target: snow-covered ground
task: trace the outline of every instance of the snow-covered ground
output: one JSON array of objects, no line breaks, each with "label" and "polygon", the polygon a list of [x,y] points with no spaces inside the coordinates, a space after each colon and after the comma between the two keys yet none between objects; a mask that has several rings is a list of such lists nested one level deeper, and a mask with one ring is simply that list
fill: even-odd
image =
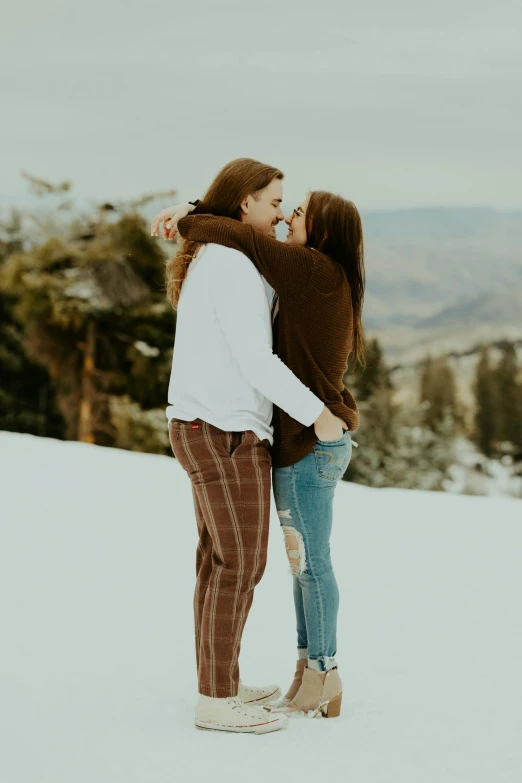
[{"label": "snow-covered ground", "polygon": [[[336,498],[333,553],[341,591],[339,658],[344,687],[343,714],[339,720],[293,720],[288,730],[260,737],[196,731],[192,723],[196,694],[191,613],[195,543],[195,532],[189,483],[176,460],[0,432],[1,527],[0,532],[0,783],[159,783],[193,781],[339,780],[360,783],[517,783],[522,779],[522,501],[393,490],[376,490],[341,482]],[[277,682],[285,689],[293,674],[295,659],[291,584],[277,520],[274,512],[268,566],[246,627],[241,660],[243,679],[249,684]]]}]

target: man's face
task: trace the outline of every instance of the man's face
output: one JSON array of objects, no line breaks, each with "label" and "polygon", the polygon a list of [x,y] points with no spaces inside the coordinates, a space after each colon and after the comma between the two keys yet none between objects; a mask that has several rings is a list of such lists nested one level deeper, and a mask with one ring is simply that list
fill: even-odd
[{"label": "man's face", "polygon": [[264,190],[260,191],[256,194],[256,198],[252,195],[247,196],[241,205],[241,220],[267,235],[276,237],[275,226],[285,218],[281,208],[283,193],[282,179],[274,179]]}]

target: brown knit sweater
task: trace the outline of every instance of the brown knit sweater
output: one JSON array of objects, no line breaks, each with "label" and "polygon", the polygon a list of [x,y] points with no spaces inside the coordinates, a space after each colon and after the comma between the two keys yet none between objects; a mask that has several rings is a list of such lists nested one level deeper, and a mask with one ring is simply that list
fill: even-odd
[{"label": "brown knit sweater", "polygon": [[[274,327],[274,349],[280,358],[304,384],[322,400],[332,413],[345,421],[351,431],[357,429],[359,422],[358,410],[353,397],[342,383],[353,340],[353,316],[350,287],[343,269],[333,260],[317,251],[307,247],[284,243],[256,231],[252,227],[237,220],[209,215],[191,215],[179,221],[178,228],[182,238],[205,243],[215,243],[241,251],[250,259],[279,296],[279,311]],[[287,467],[308,456],[317,441],[313,426],[305,427],[279,408],[274,407],[274,442],[272,457],[273,467]]]}]

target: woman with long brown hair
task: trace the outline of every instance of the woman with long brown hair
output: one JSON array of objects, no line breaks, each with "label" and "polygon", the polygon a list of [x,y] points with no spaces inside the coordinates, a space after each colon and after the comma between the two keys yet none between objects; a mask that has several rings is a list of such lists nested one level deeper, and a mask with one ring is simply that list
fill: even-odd
[{"label": "woman with long brown hair", "polygon": [[364,361],[361,318],[365,285],[362,223],[357,209],[353,203],[331,193],[314,191],[310,193],[286,220],[288,233],[285,244],[260,233],[252,226],[228,217],[205,214],[205,203],[198,203],[196,215],[185,216],[195,207],[187,205],[165,210],[156,217],[154,233],[164,220],[164,237],[172,238],[178,229],[185,242],[212,243],[241,251],[252,261],[278,297],[274,311],[274,349],[278,356],[311,391],[320,398],[339,421],[338,438],[319,440],[313,427],[305,427],[280,408],[274,410],[274,443],[272,454],[274,496],[285,540],[293,581],[297,628],[298,662],[294,680],[283,701],[274,708],[287,712],[335,717],[340,714],[342,687],[336,660],[339,593],[330,557],[330,538],[335,487],[349,465],[352,449],[351,433],[358,427],[358,412],[354,398],[344,386],[343,379],[350,354],[357,361]]}]

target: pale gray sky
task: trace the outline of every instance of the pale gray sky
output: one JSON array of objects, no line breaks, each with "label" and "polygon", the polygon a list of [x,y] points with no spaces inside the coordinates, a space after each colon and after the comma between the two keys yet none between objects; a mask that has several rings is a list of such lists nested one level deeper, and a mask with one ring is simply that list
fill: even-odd
[{"label": "pale gray sky", "polygon": [[299,200],[309,188],[332,189],[354,199],[362,209],[430,205],[482,205],[522,208],[521,5],[519,0],[438,0],[369,0],[355,4],[345,0],[295,0],[291,2],[219,0],[159,0],[147,4],[133,0],[90,0],[82,4],[55,0],[20,0],[3,11],[0,38],[1,127],[2,164],[0,196],[23,191],[20,170],[53,180],[72,179],[77,195],[106,199],[130,197],[154,190],[176,187],[183,198],[200,196],[220,167],[234,157],[249,155],[281,167],[286,175],[285,202]]}]

